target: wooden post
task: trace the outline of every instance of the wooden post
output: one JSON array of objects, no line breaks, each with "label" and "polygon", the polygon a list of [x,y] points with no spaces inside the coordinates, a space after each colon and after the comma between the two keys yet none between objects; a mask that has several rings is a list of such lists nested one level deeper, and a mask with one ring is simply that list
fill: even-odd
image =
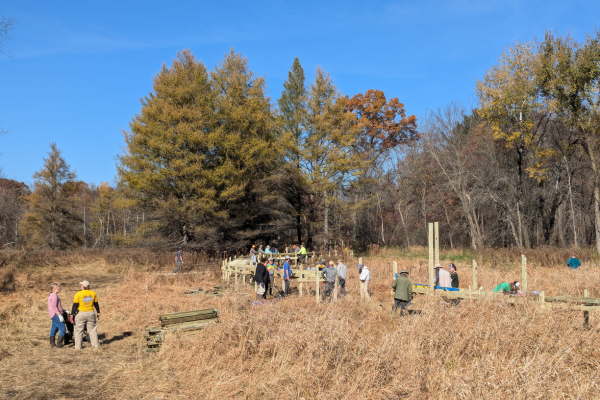
[{"label": "wooden post", "polygon": [[301,297],[303,293],[303,283],[304,277],[303,272],[302,265],[300,265],[300,270],[299,277],[300,275],[299,289],[299,293]]},{"label": "wooden post", "polygon": [[542,309],[545,308],[545,296],[544,291],[541,291],[539,297],[540,306]]},{"label": "wooden post", "polygon": [[475,288],[475,290],[478,286],[477,277],[477,263],[475,259],[473,259],[472,262],[472,270],[473,284],[473,288]]},{"label": "wooden post", "polygon": [[428,223],[428,231],[429,253],[429,290],[432,294],[434,290],[434,234],[433,229],[434,231],[433,223]]},{"label": "wooden post", "polygon": [[472,292],[471,285],[469,285],[469,298],[472,303]]},{"label": "wooden post", "polygon": [[337,249],[338,248],[334,249],[334,255],[337,259]]},{"label": "wooden post", "polygon": [[351,258],[354,259],[354,254],[352,249],[351,252]]},{"label": "wooden post", "polygon": [[439,253],[439,224],[438,222],[434,222],[434,245],[435,261],[435,265],[439,264],[440,260]]},{"label": "wooden post", "polygon": [[584,298],[588,298],[589,296],[589,294],[588,289],[584,289]]},{"label": "wooden post", "polygon": [[362,264],[362,260],[363,262],[362,257],[359,257],[359,262],[358,260],[359,265]]},{"label": "wooden post", "polygon": [[315,272],[316,293],[316,302],[319,303],[320,301],[320,294],[319,296],[320,291],[319,282],[318,269],[316,269]]},{"label": "wooden post", "polygon": [[[396,279],[398,272],[398,268],[397,263],[394,259],[393,264],[393,275],[394,279]],[[391,293],[391,295],[394,296],[394,291],[392,288]]]},{"label": "wooden post", "polygon": [[338,296],[338,288],[337,290],[338,284],[338,276],[336,275],[334,282],[334,286],[333,299],[336,300],[337,300]]},{"label": "wooden post", "polygon": [[583,325],[584,327],[588,327],[589,325],[589,311],[584,311],[583,313],[584,317],[584,321]]},{"label": "wooden post", "polygon": [[229,260],[227,263],[227,284],[229,284],[230,273],[230,269]]},{"label": "wooden post", "polygon": [[527,260],[524,254],[522,254],[522,279],[521,286],[523,291],[527,293]]},{"label": "wooden post", "polygon": [[[359,280],[359,289],[361,297],[362,298],[364,297],[363,288],[363,282]],[[359,265],[362,264],[362,257],[359,257],[359,262],[358,260]]]}]

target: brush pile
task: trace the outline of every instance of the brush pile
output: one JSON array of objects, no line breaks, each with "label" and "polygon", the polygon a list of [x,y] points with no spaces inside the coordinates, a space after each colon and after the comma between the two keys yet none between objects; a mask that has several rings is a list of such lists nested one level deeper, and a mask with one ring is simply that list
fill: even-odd
[{"label": "brush pile", "polygon": [[144,336],[147,341],[145,351],[158,351],[164,341],[165,334],[176,332],[180,334],[192,334],[210,324],[216,323],[218,319],[217,309],[212,308],[192,311],[180,312],[161,315],[159,318],[160,323],[160,327],[154,327],[146,328],[147,334]]}]

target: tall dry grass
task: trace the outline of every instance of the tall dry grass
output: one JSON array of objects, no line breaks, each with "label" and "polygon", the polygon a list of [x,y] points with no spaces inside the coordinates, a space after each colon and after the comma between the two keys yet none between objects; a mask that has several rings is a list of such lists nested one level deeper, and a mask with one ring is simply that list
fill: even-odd
[{"label": "tall dry grass", "polygon": [[[58,272],[74,282],[79,275],[96,273],[102,284],[98,291],[103,311],[99,329],[106,337],[99,353],[87,348],[78,353],[68,348],[59,353],[46,349],[44,344],[32,345],[31,331],[45,336],[49,326],[44,316],[45,293],[37,288],[23,288],[0,297],[0,335],[6,339],[0,346],[5,353],[0,368],[1,394],[13,398],[84,396],[111,399],[233,398],[250,399],[364,399],[565,398],[594,399],[600,396],[598,372],[600,365],[598,322],[600,317],[592,312],[590,329],[584,329],[582,312],[543,310],[532,303],[508,304],[501,297],[451,306],[438,299],[416,298],[412,308],[421,312],[411,316],[391,314],[391,256],[364,259],[372,274],[372,301],[364,302],[359,299],[356,264],[349,264],[349,295],[335,303],[316,304],[314,296],[292,296],[284,300],[261,306],[252,305],[253,285],[231,286],[222,298],[183,296],[183,289],[190,287],[210,287],[219,282],[219,271],[206,270],[173,278],[130,267],[118,275],[112,265],[99,264],[73,272],[67,268]],[[144,326],[156,325],[161,313],[211,307],[219,309],[220,323],[192,336],[169,336],[160,354],[142,354]],[[533,262],[529,270],[529,288],[542,289],[549,294],[575,293],[585,287],[596,293],[598,268],[586,260],[578,271],[569,271],[562,263],[547,268]],[[520,264],[479,265],[479,282],[488,290],[501,281],[520,279]],[[410,268],[412,281],[427,282],[426,260],[396,257],[400,267]],[[463,288],[470,280],[468,260],[457,262]],[[71,382],[86,378],[87,392],[82,392]],[[54,396],[48,378],[54,381],[60,395]],[[133,333],[131,337],[110,341],[128,331]],[[71,296],[76,288],[68,287],[63,298]],[[93,362],[91,375],[82,367]]]}]

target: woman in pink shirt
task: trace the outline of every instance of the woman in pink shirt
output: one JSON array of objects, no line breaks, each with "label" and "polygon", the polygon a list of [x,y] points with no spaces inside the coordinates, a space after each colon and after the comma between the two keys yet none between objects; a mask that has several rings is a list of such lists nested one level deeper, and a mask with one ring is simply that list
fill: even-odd
[{"label": "woman in pink shirt", "polygon": [[[63,310],[60,298],[57,296],[61,289],[57,283],[52,283],[51,288],[52,292],[48,299],[48,304],[49,316],[52,321],[52,327],[50,333],[50,342],[51,348],[55,346],[61,349],[66,331],[66,327],[63,316]],[[55,336],[57,331],[59,331],[59,335],[55,345]]]}]

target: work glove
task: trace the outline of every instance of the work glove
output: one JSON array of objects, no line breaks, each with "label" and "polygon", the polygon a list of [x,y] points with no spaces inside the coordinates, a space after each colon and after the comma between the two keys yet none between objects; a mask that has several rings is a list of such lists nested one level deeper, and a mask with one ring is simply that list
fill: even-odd
[{"label": "work glove", "polygon": [[70,321],[73,325],[73,316],[70,316]]},{"label": "work glove", "polygon": [[96,316],[96,319],[99,320],[100,318],[100,314],[99,312]]},{"label": "work glove", "polygon": [[59,321],[62,323],[64,323],[64,317],[61,315],[57,316],[59,317]]}]

